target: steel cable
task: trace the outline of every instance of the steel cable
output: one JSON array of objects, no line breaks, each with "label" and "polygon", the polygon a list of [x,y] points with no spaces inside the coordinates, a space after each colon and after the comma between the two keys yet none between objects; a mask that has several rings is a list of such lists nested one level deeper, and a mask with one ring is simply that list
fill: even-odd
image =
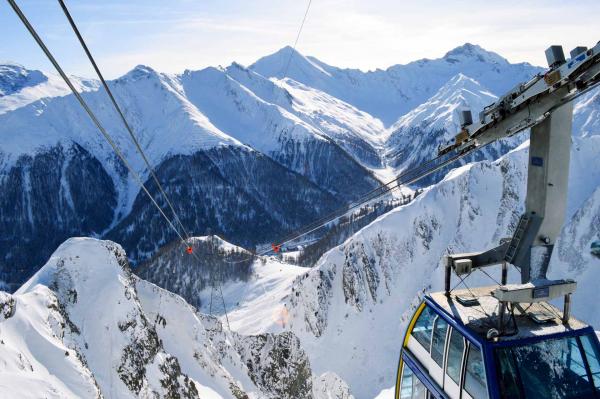
[{"label": "steel cable", "polygon": [[157,186],[163,198],[168,205],[177,223],[178,223],[186,238],[189,239],[190,235],[182,223],[180,218],[175,210],[171,201],[162,186],[156,174],[132,129],[125,117],[123,112],[112,93],[87,45],[75,23],[63,0],[58,0],[63,11],[88,58],[101,82],[113,105],[135,146]]},{"label": "steel cable", "polygon": [[31,24],[14,0],[7,0],[15,12],[46,56],[73,93],[80,104],[84,109],[94,124],[126,167],[142,190],[144,191],[154,205],[180,239],[185,243],[185,240],[179,231],[172,222],[159,205],[146,187],[138,174],[129,163],[114,141],[99,121],[96,116],[87,104],[79,92],[76,90],[71,81]]}]

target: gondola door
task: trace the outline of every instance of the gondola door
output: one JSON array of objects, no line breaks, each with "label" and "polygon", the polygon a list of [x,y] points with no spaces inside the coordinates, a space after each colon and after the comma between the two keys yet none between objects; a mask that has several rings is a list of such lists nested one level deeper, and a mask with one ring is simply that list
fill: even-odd
[{"label": "gondola door", "polygon": [[444,381],[444,391],[453,399],[460,399],[460,389],[463,359],[465,351],[465,339],[459,331],[453,328],[451,328],[448,334],[449,338],[448,341],[445,366]]},{"label": "gondola door", "polygon": [[448,323],[443,318],[436,316],[434,323],[431,339],[431,360],[428,369],[430,374],[434,380],[440,387],[444,387],[444,362],[446,342],[449,328]]}]

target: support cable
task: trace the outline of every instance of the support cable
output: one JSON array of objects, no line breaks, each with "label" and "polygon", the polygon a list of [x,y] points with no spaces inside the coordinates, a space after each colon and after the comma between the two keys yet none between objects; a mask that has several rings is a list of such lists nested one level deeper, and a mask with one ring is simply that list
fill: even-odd
[{"label": "support cable", "polygon": [[[172,203],[161,184],[156,174],[132,129],[124,115],[113,94],[102,74],[96,62],[63,0],[58,0],[63,11],[88,58],[101,82],[121,120],[126,128],[137,150],[145,162],[146,166],[157,186],[161,194],[171,211],[175,220],[178,224],[186,238],[184,240],[175,228],[179,236],[185,242],[189,240],[190,236],[177,213]],[[221,281],[219,281],[219,288],[228,327],[231,332],[228,317],[228,313],[226,308],[222,290]],[[214,288],[214,278],[211,287],[211,314],[212,312],[212,292]],[[195,253],[191,252],[195,259],[200,262],[199,258]],[[150,196],[153,202],[156,204],[153,198]],[[174,227],[170,221],[169,220],[169,224]]]},{"label": "support cable", "polygon": [[[104,128],[78,91],[76,90],[71,81],[45,44],[29,21],[14,0],[7,0],[19,18],[52,64],[73,93],[80,104],[119,158],[124,164],[142,190],[143,190],[171,228],[185,244],[186,240],[170,219],[164,212],[144,184],[141,178],[129,163],[112,138]],[[222,292],[220,288],[221,295],[228,328],[231,332],[229,323],[227,310]],[[199,262],[200,260],[196,254],[192,252],[192,254]]]},{"label": "support cable", "polygon": [[[397,178],[374,189],[367,193],[357,202],[352,203],[352,205],[339,208],[322,218],[288,235],[280,242],[275,245],[278,247],[314,232],[326,225],[340,218],[352,210],[362,206],[369,202],[379,198],[387,193],[404,185],[412,184],[426,177],[448,165],[492,143],[488,142],[480,146],[474,147],[466,151],[460,152],[437,164],[439,160],[444,158],[447,154],[436,157],[414,168],[400,174]],[[266,250],[258,255],[263,255],[272,251]]]},{"label": "support cable", "polygon": [[114,141],[101,124],[94,113],[89,107],[79,92],[75,88],[71,81],[31,24],[14,0],[7,0],[15,12],[44,53],[73,93],[80,104],[84,109],[94,124],[119,158],[124,164],[142,190],[143,190],[163,217],[183,242],[185,242],[184,238],[150,193],[137,173],[129,163]]},{"label": "support cable", "polygon": [[220,273],[219,282],[219,289],[223,307],[227,324],[228,329],[231,333],[230,323],[229,322],[228,314],[226,306],[222,289],[222,273]]},{"label": "support cable", "polygon": [[288,70],[290,66],[293,55],[295,53],[296,47],[298,42],[304,25],[311,6],[312,0],[309,0],[304,16],[297,34],[292,50],[289,57],[283,74],[282,77],[283,79],[287,74]]},{"label": "support cable", "polygon": [[175,220],[178,224],[187,239],[191,238],[189,234],[182,223],[171,201],[162,186],[155,172],[143,150],[131,127],[127,121],[122,110],[118,104],[112,92],[104,78],[97,64],[70,13],[63,0],[58,0],[59,3],[63,11],[88,58],[101,82],[113,105],[130,136],[138,151],[146,165],[146,166],[157,186],[163,198],[168,205],[172,213]]}]

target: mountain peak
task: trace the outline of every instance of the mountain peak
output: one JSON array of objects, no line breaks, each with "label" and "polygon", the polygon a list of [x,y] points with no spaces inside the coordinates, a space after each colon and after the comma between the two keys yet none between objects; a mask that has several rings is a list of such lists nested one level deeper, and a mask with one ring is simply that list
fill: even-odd
[{"label": "mountain peak", "polygon": [[271,63],[281,64],[284,66],[286,65],[290,56],[297,56],[303,58],[305,58],[303,54],[288,45],[283,47],[275,52],[265,56],[256,61],[251,67],[251,68],[255,65],[263,61],[263,62],[267,60]]},{"label": "mountain peak", "polygon": [[255,71],[266,77],[275,77],[279,78],[287,77],[291,77],[297,80],[299,76],[308,77],[313,77],[324,74],[328,76],[332,76],[319,64],[321,63],[312,57],[307,57],[302,54],[290,46],[285,46],[276,52],[261,58],[248,68]]},{"label": "mountain peak", "polygon": [[466,42],[466,43],[451,50],[446,53],[443,58],[445,61],[452,63],[469,60],[475,60],[481,62],[501,63],[508,64],[507,60],[496,53],[486,50],[478,45]]},{"label": "mountain peak", "polygon": [[38,70],[30,70],[17,63],[11,62],[2,62],[0,65],[0,97],[14,93],[19,91],[26,87],[35,86],[48,80],[47,76]]},{"label": "mountain peak", "polygon": [[145,65],[140,64],[135,66],[132,70],[126,73],[121,79],[125,79],[135,81],[145,78],[149,78],[153,76],[157,76],[159,74],[154,69],[150,67]]},{"label": "mountain peak", "polygon": [[226,70],[233,69],[243,70],[244,71],[248,69],[247,67],[235,61],[234,61],[226,68],[225,68]]},{"label": "mountain peak", "polygon": [[95,281],[117,280],[121,276],[125,276],[130,273],[127,258],[123,249],[120,245],[110,241],[84,237],[74,237],[68,239],[58,247],[46,264],[19,289],[16,293],[23,293],[31,291],[39,284],[60,289],[62,283],[69,282],[69,284],[78,283],[83,284],[88,281],[93,285]]},{"label": "mountain peak", "polygon": [[292,53],[295,55],[303,56],[300,52],[293,48],[292,46],[286,45],[271,55],[277,55],[285,57],[289,57]]},{"label": "mountain peak", "polygon": [[463,53],[470,54],[482,52],[487,52],[481,46],[467,42],[467,43],[457,47],[452,50],[451,50],[446,54],[459,54]]},{"label": "mountain peak", "polygon": [[447,131],[453,131],[456,129],[455,122],[456,111],[461,108],[468,108],[474,111],[480,111],[486,105],[494,101],[498,98],[477,81],[467,76],[462,73],[458,73],[447,82],[429,99],[407,114],[403,116],[392,126],[391,130],[397,130],[402,128],[415,127],[432,130],[437,129],[444,129]]}]

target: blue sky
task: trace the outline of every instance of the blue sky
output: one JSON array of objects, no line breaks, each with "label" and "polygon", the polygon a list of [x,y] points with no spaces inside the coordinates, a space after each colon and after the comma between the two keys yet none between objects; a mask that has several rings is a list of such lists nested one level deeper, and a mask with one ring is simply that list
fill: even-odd
[{"label": "blue sky", "polygon": [[[566,51],[577,45],[593,46],[600,38],[600,0],[510,0],[496,1],[472,0],[420,1],[386,0],[313,0],[310,12],[297,48],[302,54],[313,55],[329,64],[366,70],[380,68],[421,58],[434,58],[465,42],[475,43],[499,53],[512,61],[525,61],[545,66],[544,49],[551,44],[564,44]],[[211,65],[227,65],[234,60],[246,65],[259,58],[293,42],[307,3],[303,0],[261,0],[233,1],[151,0],[115,1],[65,0],[105,74],[110,78],[120,76],[138,64],[144,64],[165,72],[180,72],[186,69],[197,69]],[[21,7],[68,72],[84,76],[93,76],[56,0],[19,0]],[[5,1],[0,1],[0,59],[18,62],[28,67],[51,70],[50,66]]]}]

